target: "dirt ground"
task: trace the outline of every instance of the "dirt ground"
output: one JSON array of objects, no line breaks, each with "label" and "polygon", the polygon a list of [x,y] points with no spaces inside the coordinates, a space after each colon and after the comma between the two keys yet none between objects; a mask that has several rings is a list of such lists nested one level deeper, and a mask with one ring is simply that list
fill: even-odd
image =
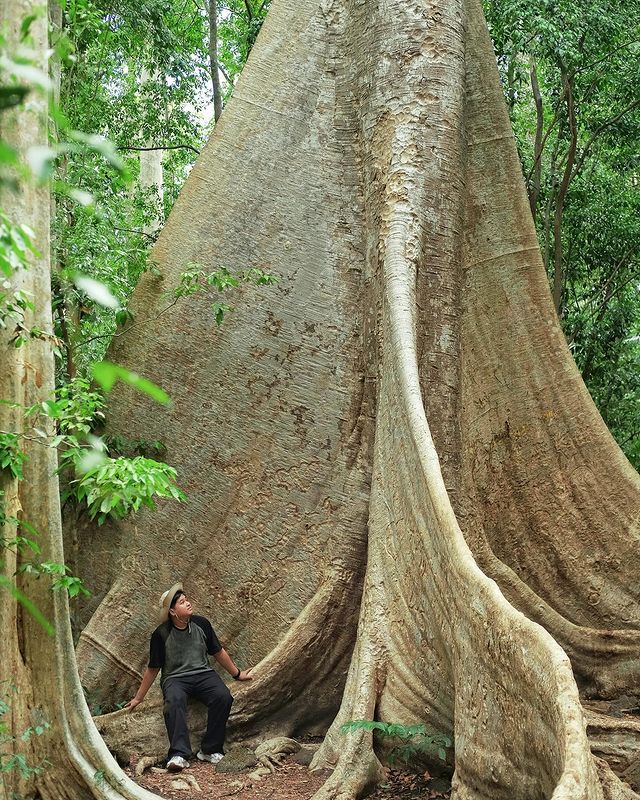
[{"label": "dirt ground", "polygon": [[[146,771],[141,778],[135,779],[140,785],[169,800],[217,800],[223,798],[238,800],[309,800],[326,779],[328,772],[310,772],[307,767],[296,763],[287,762],[272,775],[265,776],[261,780],[253,782],[248,777],[249,770],[236,774],[218,773],[213,765],[191,761],[189,768],[178,774],[171,774],[155,769]],[[387,780],[369,797],[378,800],[436,800],[450,797],[450,785],[446,779],[433,778],[427,773],[419,775],[399,770],[388,770]],[[176,780],[184,781],[186,788],[176,788]],[[126,771],[133,777],[134,765]]]}]

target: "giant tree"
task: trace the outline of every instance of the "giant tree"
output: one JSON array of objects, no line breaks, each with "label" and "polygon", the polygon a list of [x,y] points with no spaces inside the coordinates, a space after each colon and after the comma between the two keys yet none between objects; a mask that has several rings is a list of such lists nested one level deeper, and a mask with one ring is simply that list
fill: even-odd
[{"label": "giant tree", "polygon": [[[337,767],[320,797],[354,796],[380,774],[369,733],[340,735],[340,723],[356,717],[418,722],[455,736],[455,789],[459,797],[599,797],[622,790],[605,764],[591,758],[579,697],[614,697],[638,681],[637,530],[633,523],[637,476],[617,449],[580,380],[555,317],[487,31],[476,2],[412,3],[279,2],[274,7],[219,128],[201,156],[153,254],[164,274],[175,278],[187,263],[269,266],[282,277],[275,299],[250,297],[219,332],[211,329],[206,299],[138,335],[122,337],[116,357],[165,381],[176,403],[170,415],[151,414],[141,399],[119,394],[111,424],[132,436],[163,436],[192,502],[187,512],[164,508],[159,519],[89,531],[93,548],[112,555],[94,576],[105,596],[79,640],[83,679],[88,688],[127,696],[137,681],[156,594],[177,575],[190,582],[197,600],[216,616],[224,636],[247,661],[260,660],[253,684],[238,694],[234,719],[237,735],[322,729],[337,712],[316,762]],[[136,715],[103,719],[100,726],[113,748],[163,747],[159,711],[153,704]],[[150,276],[138,289],[135,308],[151,315],[162,299],[163,282]]]},{"label": "giant tree", "polygon": [[[239,658],[259,662],[253,683],[238,693],[233,723],[237,736],[329,729],[315,763],[336,768],[317,798],[353,798],[381,775],[370,733],[340,735],[340,723],[357,717],[416,722],[455,736],[454,790],[458,798],[619,797],[634,796],[589,749],[581,700],[616,697],[638,683],[637,477],[607,432],[569,355],[553,309],[486,27],[476,0],[442,0],[438,3],[277,0],[217,130],[195,166],[153,252],[161,274],[145,276],[133,303],[149,322],[119,339],[113,356],[166,385],[175,404],[165,413],[123,390],[115,399],[111,425],[125,435],[163,438],[192,502],[186,510],[167,506],[156,517],[77,531],[88,555],[84,570],[103,598],[80,637],[78,652],[86,689],[126,699],[139,678],[157,596],[175,576],[183,577]],[[244,301],[220,330],[213,330],[206,296],[153,320],[167,289],[188,264],[269,267],[281,277],[275,293],[259,296],[246,287]],[[150,702],[132,714],[120,712],[99,722],[111,749],[164,748],[158,703]],[[588,712],[594,732],[618,734],[617,770],[632,766],[638,724]]]}]

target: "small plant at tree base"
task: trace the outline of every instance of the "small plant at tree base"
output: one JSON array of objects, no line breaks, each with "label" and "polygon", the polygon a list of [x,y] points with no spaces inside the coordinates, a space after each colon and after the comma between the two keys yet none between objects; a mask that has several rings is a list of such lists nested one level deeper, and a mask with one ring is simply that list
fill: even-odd
[{"label": "small plant at tree base", "polygon": [[340,728],[340,732],[344,734],[355,731],[378,731],[384,736],[394,739],[399,739],[403,742],[392,749],[388,761],[393,765],[400,761],[408,765],[415,761],[416,756],[423,754],[433,758],[435,754],[441,761],[446,761],[446,749],[452,746],[452,739],[444,734],[427,734],[425,724],[407,726],[397,723],[387,723],[369,720],[353,720],[346,723]]}]

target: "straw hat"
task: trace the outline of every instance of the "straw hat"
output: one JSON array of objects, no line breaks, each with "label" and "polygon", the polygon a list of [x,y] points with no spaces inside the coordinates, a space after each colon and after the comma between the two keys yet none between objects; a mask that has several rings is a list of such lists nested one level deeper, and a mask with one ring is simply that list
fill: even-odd
[{"label": "straw hat", "polygon": [[169,617],[169,610],[174,597],[177,592],[183,592],[183,585],[181,582],[177,582],[168,590],[163,593],[160,599],[160,622],[163,623],[167,621]]}]

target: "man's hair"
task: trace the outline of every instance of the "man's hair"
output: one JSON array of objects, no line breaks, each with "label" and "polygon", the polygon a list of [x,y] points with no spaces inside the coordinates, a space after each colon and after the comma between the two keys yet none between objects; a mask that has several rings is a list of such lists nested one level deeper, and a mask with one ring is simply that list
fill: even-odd
[{"label": "man's hair", "polygon": [[183,590],[178,590],[174,595],[171,602],[169,607],[170,609],[174,608],[175,605],[180,596],[185,594]]}]

